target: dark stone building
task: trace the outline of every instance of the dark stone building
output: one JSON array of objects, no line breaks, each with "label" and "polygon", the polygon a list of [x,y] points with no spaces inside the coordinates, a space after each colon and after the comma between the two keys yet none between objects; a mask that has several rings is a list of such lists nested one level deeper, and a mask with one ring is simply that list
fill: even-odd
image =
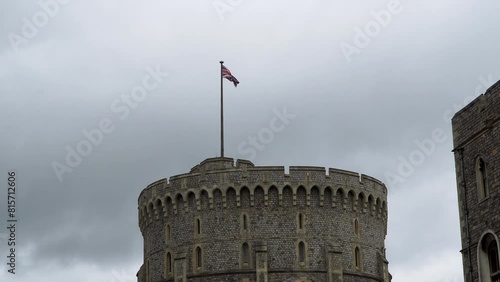
[{"label": "dark stone building", "polygon": [[500,81],[491,86],[488,90],[454,115],[452,119],[454,149],[459,206],[464,276],[466,282],[500,282],[499,249],[500,225]]},{"label": "dark stone building", "polygon": [[144,263],[137,274],[139,282],[184,281],[209,282],[300,282],[363,282],[390,282],[384,244],[387,231],[387,190],[384,184],[371,177],[348,171],[318,167],[290,167],[287,173],[284,167],[259,167],[246,160],[235,160],[228,158],[214,158],[206,160],[192,168],[190,172],[154,182],[142,191],[138,199],[139,211],[139,226],[144,239]]}]

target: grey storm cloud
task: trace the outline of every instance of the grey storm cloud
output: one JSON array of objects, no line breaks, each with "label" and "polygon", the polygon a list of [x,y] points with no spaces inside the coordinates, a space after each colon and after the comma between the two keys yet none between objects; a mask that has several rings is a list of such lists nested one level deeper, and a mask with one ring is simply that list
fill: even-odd
[{"label": "grey storm cloud", "polygon": [[[0,125],[3,130],[0,140],[0,171],[17,170],[19,175],[17,275],[8,274],[4,258],[0,258],[0,281],[7,281],[104,281],[133,281],[142,260],[142,242],[137,220],[137,198],[141,190],[151,182],[187,171],[206,158],[219,156],[219,60],[223,61],[241,83],[235,89],[228,81],[225,86],[226,156],[251,159],[257,165],[310,165],[349,169],[373,176],[385,182],[389,190],[389,224],[386,248],[394,281],[419,282],[462,281],[459,223],[450,124],[445,118],[461,107],[468,96],[478,96],[500,78],[497,66],[499,41],[495,35],[499,25],[496,13],[500,4],[489,1],[480,4],[451,1],[373,1],[369,3],[315,0],[310,2],[288,1],[111,1],[42,0],[18,2],[5,1],[0,4]],[[269,128],[276,111],[285,109],[295,116],[283,129],[272,131],[272,138],[253,148],[254,155],[240,148],[252,148],[248,140]],[[143,85],[148,69],[158,67],[169,75],[130,105],[122,101]],[[90,152],[74,166],[67,165],[68,148],[77,151],[83,140],[91,144]],[[114,128],[92,143],[87,133],[100,128],[102,120],[109,120]],[[53,165],[54,161],[68,167],[59,180]],[[7,211],[6,190],[0,191],[0,210]],[[0,253],[6,253],[5,229],[0,230]],[[116,100],[127,107],[127,115],[112,109]],[[398,172],[404,161],[413,166],[403,176]],[[411,157],[423,151],[422,163],[412,164]],[[418,144],[433,141],[427,155]],[[442,142],[435,142],[432,131],[441,130]],[[6,214],[1,212],[0,223],[6,225]],[[397,182],[386,175],[398,175]]]}]

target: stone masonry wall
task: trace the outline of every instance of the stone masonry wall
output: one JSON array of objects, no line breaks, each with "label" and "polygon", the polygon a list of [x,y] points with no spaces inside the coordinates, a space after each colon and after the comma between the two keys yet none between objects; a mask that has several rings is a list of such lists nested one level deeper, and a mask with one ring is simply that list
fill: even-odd
[{"label": "stone masonry wall", "polygon": [[[455,114],[452,120],[454,146],[459,202],[462,248],[464,263],[464,275],[467,282],[479,281],[478,264],[478,243],[485,232],[491,232],[500,238],[500,81],[488,89],[485,94],[481,95],[461,110]],[[476,166],[478,158],[482,158],[486,165],[486,181],[489,192],[489,197],[482,198],[478,189],[478,183],[476,177]],[[470,247],[472,262],[473,280],[469,280],[468,253]],[[467,240],[467,228],[465,206],[468,210],[468,224],[471,242],[469,247]],[[465,192],[462,185],[462,180],[465,180]],[[462,156],[463,158],[463,170],[462,167]]]},{"label": "stone masonry wall", "polygon": [[[175,266],[169,274],[166,264],[168,252],[174,265],[174,256],[184,257],[187,281],[257,281],[256,268],[256,251],[263,243],[266,247],[268,281],[327,281],[327,255],[326,250],[330,247],[342,250],[342,265],[338,267],[344,271],[344,281],[381,281],[383,276],[380,257],[385,257],[384,241],[387,231],[387,190],[383,183],[371,177],[343,170],[314,167],[290,167],[289,174],[285,174],[284,167],[255,167],[250,161],[238,160],[236,164],[230,158],[217,158],[206,160],[186,174],[179,175],[152,183],[139,195],[139,225],[144,238],[144,264],[138,274],[139,282],[146,281],[146,265],[149,265],[150,282],[169,281],[178,281]],[[202,265],[199,269],[195,263],[197,246],[202,250]],[[243,262],[243,243],[249,245],[249,256],[248,265]],[[299,242],[305,245],[304,263],[299,262]],[[355,248],[360,248],[361,266],[355,267]],[[355,234],[355,219],[358,223],[359,233]],[[200,234],[197,233],[199,219]],[[246,216],[246,228],[243,220]]]}]

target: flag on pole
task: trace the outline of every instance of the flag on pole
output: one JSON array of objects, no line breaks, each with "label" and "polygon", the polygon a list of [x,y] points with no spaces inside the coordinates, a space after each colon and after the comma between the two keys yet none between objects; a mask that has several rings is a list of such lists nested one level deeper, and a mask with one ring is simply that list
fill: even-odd
[{"label": "flag on pole", "polygon": [[223,64],[222,66],[222,76],[230,81],[232,81],[235,87],[237,87],[237,84],[239,84],[239,82]]}]

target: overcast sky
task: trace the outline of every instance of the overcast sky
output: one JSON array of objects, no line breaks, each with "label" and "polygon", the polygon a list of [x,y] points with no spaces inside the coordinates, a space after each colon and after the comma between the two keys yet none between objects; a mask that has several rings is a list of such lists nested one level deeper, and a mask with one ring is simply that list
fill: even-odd
[{"label": "overcast sky", "polygon": [[[117,1],[42,0],[38,1],[1,1],[0,6],[0,129],[1,188],[0,195],[0,281],[103,282],[132,282],[142,262],[142,240],[137,221],[137,199],[141,190],[153,181],[185,172],[206,158],[219,156],[219,119],[220,59],[241,82],[237,88],[225,80],[226,156],[250,159],[257,165],[308,165],[341,168],[370,175],[385,182],[389,190],[389,223],[386,244],[390,271],[395,282],[462,282],[458,210],[450,120],[452,114],[499,79],[499,3],[495,1],[376,1],[259,1],[230,0],[156,1]],[[16,276],[7,272],[7,173],[10,169],[18,173],[16,248]],[[269,123],[278,114],[289,116],[287,125],[269,135]],[[255,136],[260,144],[251,145],[248,140]]]}]

